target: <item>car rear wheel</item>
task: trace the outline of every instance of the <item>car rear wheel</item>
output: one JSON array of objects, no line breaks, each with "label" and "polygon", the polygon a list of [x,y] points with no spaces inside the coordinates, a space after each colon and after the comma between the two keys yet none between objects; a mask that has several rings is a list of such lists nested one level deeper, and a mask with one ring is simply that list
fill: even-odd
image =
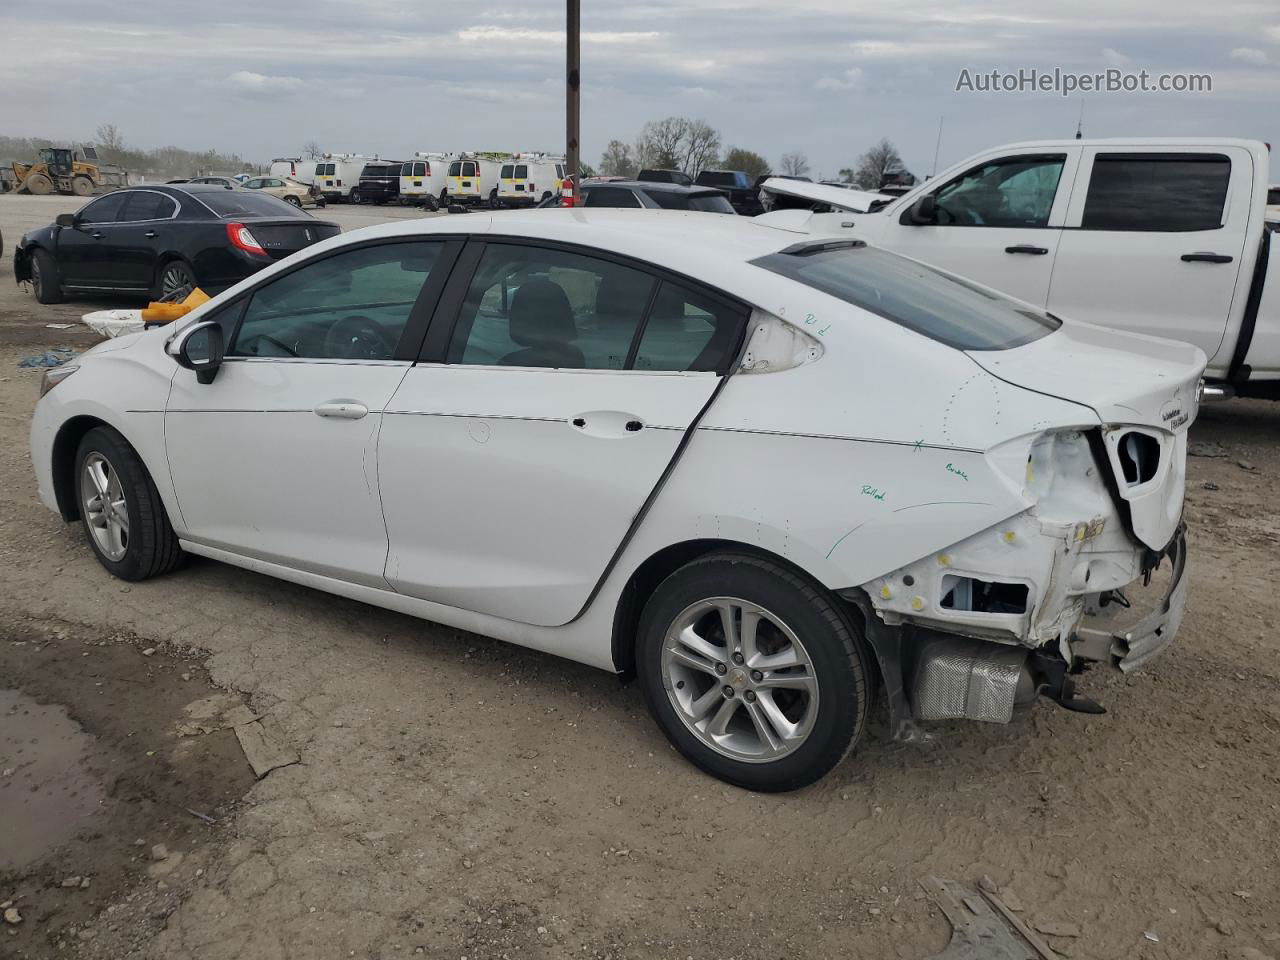
[{"label": "car rear wheel", "polygon": [[137,453],[117,431],[105,426],[89,430],[80,442],[76,457],[76,490],[81,519],[91,547],[102,566],[115,576],[130,581],[143,580],[172,570],[182,560],[182,552],[155,485]]},{"label": "car rear wheel", "polygon": [[42,304],[55,304],[64,301],[59,269],[55,259],[47,251],[37,249],[33,251],[31,266],[31,279],[36,300]]},{"label": "car rear wheel", "polygon": [[283,199],[287,202],[299,208],[302,208],[302,201],[296,196],[292,195],[288,195]]},{"label": "car rear wheel", "polygon": [[183,260],[173,260],[161,265],[157,272],[154,295],[156,299],[179,302],[194,290],[197,285],[196,277],[190,266]]},{"label": "car rear wheel", "polygon": [[637,671],[649,708],[668,739],[687,759],[711,775],[744,788],[766,792],[788,791],[816,782],[844,758],[855,745],[866,723],[868,666],[856,628],[822,589],[775,563],[748,555],[713,554],[686,565],[661,583],[644,607],[638,636]]}]

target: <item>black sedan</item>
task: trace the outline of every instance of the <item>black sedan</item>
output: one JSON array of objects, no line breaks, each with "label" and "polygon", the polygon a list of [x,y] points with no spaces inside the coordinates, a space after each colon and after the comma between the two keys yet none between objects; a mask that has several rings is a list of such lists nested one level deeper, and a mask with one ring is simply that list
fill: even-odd
[{"label": "black sedan", "polygon": [[135,294],[153,299],[179,299],[197,285],[211,294],[304,247],[342,232],[336,223],[321,221],[277,198],[215,185],[185,184],[125,188],[93,200],[76,213],[59,215],[53,224],[26,233],[15,250],[14,268],[17,281],[31,281],[39,303],[56,303],[73,293]]}]

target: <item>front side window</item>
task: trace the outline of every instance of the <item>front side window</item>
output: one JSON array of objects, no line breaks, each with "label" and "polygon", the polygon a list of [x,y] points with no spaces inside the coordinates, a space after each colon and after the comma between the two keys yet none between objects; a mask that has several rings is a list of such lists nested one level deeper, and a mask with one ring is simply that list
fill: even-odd
[{"label": "front side window", "polygon": [[119,192],[105,196],[86,205],[78,214],[81,223],[108,223],[117,222],[122,219],[121,214],[125,201],[129,196],[129,192]]},{"label": "front side window", "polygon": [[391,360],[421,290],[439,256],[441,243],[435,240],[381,244],[359,248],[326,257],[269,282],[254,291],[227,356],[320,359]]},{"label": "front side window", "polygon": [[586,191],[584,206],[589,207],[640,208],[642,204],[633,192],[627,188],[597,186]]},{"label": "front side window", "polygon": [[1100,154],[1095,158],[1081,225],[1083,229],[1126,231],[1184,232],[1217,229],[1222,226],[1231,167],[1227,156],[1208,154]]},{"label": "front side window", "polygon": [[941,187],[934,195],[937,212],[937,224],[943,226],[1042,227],[1047,225],[1065,162],[1065,155],[1003,158],[980,165]]},{"label": "front side window", "polygon": [[569,252],[521,245],[489,244],[477,268],[453,334],[447,357],[449,363],[589,369],[623,369],[656,281],[646,273],[615,263]]},{"label": "front side window", "polygon": [[925,265],[857,241],[834,244],[804,244],[751,261],[755,265],[818,290],[937,341],[962,350],[1002,350],[1032,342],[1056,330],[1062,323],[1049,314],[1016,302]]}]

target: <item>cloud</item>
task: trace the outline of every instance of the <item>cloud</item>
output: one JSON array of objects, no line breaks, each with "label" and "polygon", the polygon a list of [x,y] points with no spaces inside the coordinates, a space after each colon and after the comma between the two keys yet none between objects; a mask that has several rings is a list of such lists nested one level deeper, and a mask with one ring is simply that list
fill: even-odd
[{"label": "cloud", "polygon": [[1270,62],[1268,54],[1264,51],[1256,48],[1241,47],[1233,49],[1230,53],[1230,57],[1235,60],[1245,63],[1257,65],[1264,65]]},{"label": "cloud", "polygon": [[[563,45],[565,41],[564,29],[543,29],[515,28],[492,25],[478,25],[457,31],[457,38],[465,42],[536,43]],[[584,45],[591,44],[607,45],[645,42],[657,39],[662,35],[657,31],[599,32],[586,31],[581,34],[581,41]]]},{"label": "cloud", "polygon": [[1123,67],[1129,65],[1132,61],[1130,57],[1110,47],[1107,47],[1102,50],[1102,58],[1110,67]]},{"label": "cloud", "polygon": [[287,93],[296,91],[303,86],[302,78],[290,76],[271,76],[245,70],[239,70],[226,77],[226,83],[239,92],[250,93]]},{"label": "cloud", "polygon": [[853,67],[846,70],[839,76],[824,76],[815,82],[814,87],[819,90],[851,90],[860,88],[865,78],[863,70],[858,67]]}]

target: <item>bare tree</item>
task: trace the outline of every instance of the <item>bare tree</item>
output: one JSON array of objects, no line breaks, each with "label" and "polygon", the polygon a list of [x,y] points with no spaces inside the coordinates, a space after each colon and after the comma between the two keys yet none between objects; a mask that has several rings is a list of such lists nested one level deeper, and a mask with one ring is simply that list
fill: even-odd
[{"label": "bare tree", "polygon": [[323,151],[319,143],[313,139],[304,144],[302,150],[304,156],[308,158],[315,159],[323,156]]},{"label": "bare tree", "polygon": [[631,146],[624,142],[616,139],[609,142],[601,158],[600,169],[602,175],[611,176],[634,177],[638,170]]},{"label": "bare tree", "polygon": [[731,147],[726,151],[723,161],[725,169],[745,171],[753,180],[771,173],[770,165],[765,157],[753,151],[741,148]]},{"label": "bare tree", "polygon": [[693,176],[717,163],[720,146],[720,134],[704,121],[678,117],[670,117],[645,124],[637,140],[635,153],[638,166],[680,169]]},{"label": "bare tree", "polygon": [[811,169],[806,156],[800,151],[783,154],[781,158],[781,169],[784,174],[798,177],[806,175]]},{"label": "bare tree", "polygon": [[126,149],[123,137],[115,124],[105,123],[99,125],[96,129],[96,140],[108,160],[116,161],[121,153]]},{"label": "bare tree", "polygon": [[841,181],[847,183],[855,183],[855,171],[851,168],[842,168],[838,171],[838,175]]},{"label": "bare tree", "polygon": [[877,190],[892,176],[905,173],[905,166],[896,148],[888,139],[882,139],[859,158],[854,179],[866,189]]}]

